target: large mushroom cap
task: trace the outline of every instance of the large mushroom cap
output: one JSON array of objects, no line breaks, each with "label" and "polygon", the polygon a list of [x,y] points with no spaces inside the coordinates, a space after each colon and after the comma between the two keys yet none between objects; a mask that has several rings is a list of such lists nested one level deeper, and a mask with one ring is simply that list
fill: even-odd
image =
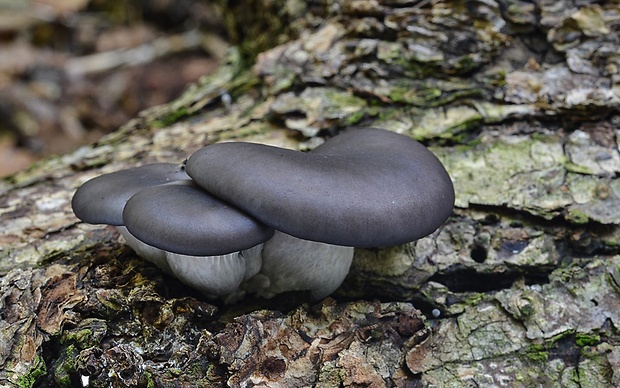
[{"label": "large mushroom cap", "polygon": [[348,131],[329,140],[309,153],[250,143],[220,143],[205,147],[190,157],[186,165],[187,171],[194,181],[206,190],[243,210],[273,228],[303,239],[348,246],[367,247],[395,245],[415,240],[431,233],[449,217],[454,204],[454,190],[450,177],[438,159],[421,144],[408,137],[380,129],[361,128]]},{"label": "large mushroom cap", "polygon": [[119,171],[94,178],[83,184],[75,193],[72,200],[72,207],[75,214],[82,221],[93,224],[107,224],[116,226],[123,225],[122,214],[125,203],[136,193],[145,188],[180,180],[189,180],[189,176],[187,175],[183,166],[165,163],[156,163]]},{"label": "large mushroom cap", "polygon": [[123,213],[124,224],[132,235],[145,243],[169,252],[194,256],[207,256],[222,255],[247,249],[268,240],[273,235],[273,230],[233,207],[210,195],[190,181],[182,181],[145,189],[132,196],[125,206]]}]

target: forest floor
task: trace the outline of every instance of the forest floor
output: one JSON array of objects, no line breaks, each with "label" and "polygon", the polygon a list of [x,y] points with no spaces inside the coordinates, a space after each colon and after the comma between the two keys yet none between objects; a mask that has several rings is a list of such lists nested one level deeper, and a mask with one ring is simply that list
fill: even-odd
[{"label": "forest floor", "polygon": [[113,131],[146,108],[167,102],[178,96],[187,85],[215,69],[226,48],[218,12],[203,2],[191,0],[182,2],[96,1],[92,0],[28,1],[7,0],[0,2],[0,178],[12,174],[43,158],[68,152],[96,140],[102,135]]}]

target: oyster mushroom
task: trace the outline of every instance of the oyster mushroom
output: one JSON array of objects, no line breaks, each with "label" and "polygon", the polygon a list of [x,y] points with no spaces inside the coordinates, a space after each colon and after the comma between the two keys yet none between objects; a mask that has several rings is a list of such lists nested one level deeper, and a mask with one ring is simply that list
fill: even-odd
[{"label": "oyster mushroom", "polygon": [[[267,242],[263,253],[262,284],[253,288],[260,294],[269,295],[289,289],[298,289],[295,276],[309,278],[308,271],[317,271],[313,274],[314,284],[303,282],[318,298],[329,293],[343,281],[352,259],[352,249],[346,254],[342,247],[381,247],[401,244],[416,240],[431,233],[444,223],[451,213],[454,203],[454,190],[450,177],[441,163],[427,148],[411,138],[381,129],[371,128],[360,128],[348,131],[329,140],[310,152],[306,153],[253,143],[221,143],[208,146],[198,151],[187,160],[186,169],[191,178],[208,192],[241,209],[263,223],[291,237],[286,239],[277,233],[273,241]],[[320,282],[334,275],[332,254],[340,257],[340,281],[329,280],[336,286],[326,286]],[[320,244],[321,254],[315,254],[316,247],[305,241]],[[332,253],[325,248],[326,243],[334,246]],[[278,252],[277,259],[269,256],[270,251]]]}]

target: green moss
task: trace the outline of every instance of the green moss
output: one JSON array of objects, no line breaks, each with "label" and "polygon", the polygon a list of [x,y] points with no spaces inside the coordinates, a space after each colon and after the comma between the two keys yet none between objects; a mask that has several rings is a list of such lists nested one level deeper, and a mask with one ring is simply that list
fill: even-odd
[{"label": "green moss", "polygon": [[52,368],[53,380],[61,387],[72,387],[71,375],[75,373],[75,363],[78,353],[78,351],[74,345],[69,345],[61,351],[60,355],[54,362]]},{"label": "green moss", "polygon": [[484,84],[491,86],[498,87],[504,87],[506,84],[506,71],[502,70],[497,70],[489,72],[483,73],[484,80]]},{"label": "green moss", "polygon": [[452,139],[459,143],[463,143],[468,136],[469,131],[479,127],[483,121],[483,117],[479,116],[477,117],[473,117],[468,120],[466,120],[453,127],[447,129],[447,130],[440,134],[440,138],[447,139]]},{"label": "green moss", "polygon": [[402,56],[396,60],[395,64],[401,67],[404,71],[407,76],[411,78],[416,78],[420,79],[425,77],[434,72],[438,71],[438,67],[429,65],[413,60],[408,60]]},{"label": "green moss", "polygon": [[600,336],[589,334],[576,334],[574,330],[568,330],[547,340],[543,343],[531,345],[525,349],[524,354],[528,359],[536,362],[540,362],[544,363],[547,362],[550,354],[550,350],[556,348],[556,343],[569,337],[569,341],[574,334],[575,336],[575,343],[581,348],[594,345],[600,343]]},{"label": "green moss", "polygon": [[325,96],[330,100],[336,105],[343,107],[362,107],[366,105],[366,102],[362,99],[350,93],[346,92],[337,91],[331,90],[326,90]]},{"label": "green moss", "polygon": [[48,372],[44,361],[41,356],[37,355],[31,368],[27,373],[21,376],[17,380],[17,386],[22,387],[32,387],[40,377],[44,376]]},{"label": "green moss", "polygon": [[350,126],[354,125],[361,121],[362,120],[364,116],[364,112],[361,110],[348,115],[345,119],[345,125]]},{"label": "green moss", "polygon": [[577,224],[583,224],[588,223],[590,219],[588,215],[584,212],[576,208],[569,208],[568,213],[566,218],[570,221]]},{"label": "green moss", "polygon": [[472,306],[476,306],[482,301],[485,296],[485,294],[481,293],[477,293],[479,294],[474,294],[472,295],[468,298],[463,301],[466,305]]},{"label": "green moss", "polygon": [[169,126],[177,122],[182,118],[189,116],[187,108],[183,107],[175,111],[152,122],[151,125],[155,128],[164,128]]},{"label": "green moss", "polygon": [[397,110],[393,109],[383,109],[376,112],[378,112],[376,115],[378,120],[381,121],[387,121],[399,117],[401,113]]},{"label": "green moss", "polygon": [[589,346],[593,346],[601,342],[601,338],[599,335],[593,334],[581,334],[577,333],[575,338],[575,342],[577,346],[582,347]]},{"label": "green moss", "polygon": [[442,89],[432,87],[420,88],[416,88],[415,85],[401,85],[399,86],[393,86],[387,96],[394,102],[411,104],[419,106],[432,106],[442,95]]},{"label": "green moss", "polygon": [[454,64],[454,69],[459,73],[467,73],[472,71],[479,67],[479,63],[473,60],[470,54],[459,57]]},{"label": "green moss", "polygon": [[427,82],[406,80],[397,80],[391,87],[387,95],[392,101],[427,108],[440,107],[460,99],[470,98],[482,94],[483,90],[477,87],[472,83],[459,82],[455,80],[451,80],[438,82]]},{"label": "green moss", "polygon": [[67,332],[62,341],[65,342],[72,342],[86,343],[90,342],[88,340],[90,336],[91,338],[91,332],[88,328],[84,328],[84,329],[77,331],[71,332]]},{"label": "green moss", "polygon": [[592,172],[589,168],[575,164],[570,162],[566,162],[564,165],[567,171],[576,173],[589,175],[593,173]]},{"label": "green moss", "polygon": [[525,353],[526,357],[532,361],[536,362],[540,362],[543,363],[547,361],[549,356],[549,352],[541,345],[534,345],[527,349]]},{"label": "green moss", "polygon": [[107,332],[108,327],[105,320],[96,318],[87,318],[80,322],[80,324],[74,329],[63,331],[61,339],[61,343],[66,344],[75,344],[79,349],[83,349],[97,345],[98,345]]},{"label": "green moss", "polygon": [[155,386],[155,382],[151,373],[148,369],[144,371],[144,378],[146,381],[146,387],[149,388],[154,388]]},{"label": "green moss", "polygon": [[579,368],[573,368],[571,371],[571,380],[574,382],[578,384],[578,386],[581,386],[580,379],[581,381],[581,377]]},{"label": "green moss", "polygon": [[560,333],[548,340],[549,345],[553,345],[554,344],[558,341],[574,334],[574,330],[567,330],[567,331]]},{"label": "green moss", "polygon": [[535,313],[535,309],[533,305],[534,304],[529,303],[519,308],[519,312],[520,312],[522,317],[527,317],[531,316]]}]

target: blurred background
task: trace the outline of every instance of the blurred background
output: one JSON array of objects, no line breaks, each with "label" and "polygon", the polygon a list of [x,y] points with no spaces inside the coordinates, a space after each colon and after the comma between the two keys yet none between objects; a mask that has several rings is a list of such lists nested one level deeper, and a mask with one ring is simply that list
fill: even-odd
[{"label": "blurred background", "polygon": [[67,153],[81,145],[93,142],[102,135],[115,130],[145,108],[170,101],[180,94],[188,84],[213,71],[224,54],[226,47],[221,18],[216,8],[203,0],[0,0],[0,178],[27,167],[35,161],[56,154]]}]

